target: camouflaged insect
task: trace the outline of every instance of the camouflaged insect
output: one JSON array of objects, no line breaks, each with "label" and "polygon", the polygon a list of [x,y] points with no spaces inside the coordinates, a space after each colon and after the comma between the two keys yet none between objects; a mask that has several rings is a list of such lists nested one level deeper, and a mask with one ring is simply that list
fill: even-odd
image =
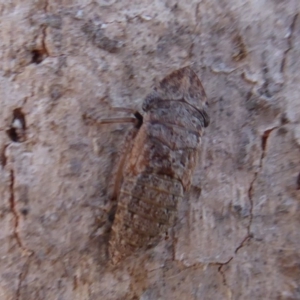
[{"label": "camouflaged insect", "polygon": [[123,179],[118,196],[118,202],[109,244],[109,252],[112,263],[115,264],[127,257],[139,249],[146,249],[155,245],[174,224],[176,220],[178,202],[189,189],[194,170],[197,163],[203,129],[209,125],[209,117],[207,113],[207,99],[200,80],[191,68],[185,67],[170,74],[162,80],[146,98],[143,104],[143,122],[135,138],[130,152],[124,161],[123,170]]}]

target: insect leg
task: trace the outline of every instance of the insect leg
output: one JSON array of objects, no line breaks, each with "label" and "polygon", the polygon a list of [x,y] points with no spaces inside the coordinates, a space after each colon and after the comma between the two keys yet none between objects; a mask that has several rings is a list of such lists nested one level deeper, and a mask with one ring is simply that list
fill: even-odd
[{"label": "insect leg", "polygon": [[95,117],[92,113],[86,113],[82,116],[84,120],[88,121],[92,121],[96,123],[97,124],[108,124],[127,123],[133,123],[136,128],[140,128],[143,122],[143,116],[137,111],[130,109],[126,108],[122,108],[114,107],[116,108],[112,108],[112,110],[120,111],[129,113],[133,115],[135,117],[129,117],[109,118],[99,118]]}]

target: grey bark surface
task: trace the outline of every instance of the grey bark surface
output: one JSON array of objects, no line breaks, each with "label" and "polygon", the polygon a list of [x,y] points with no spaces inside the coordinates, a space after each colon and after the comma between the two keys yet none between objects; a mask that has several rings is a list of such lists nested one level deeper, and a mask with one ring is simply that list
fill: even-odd
[{"label": "grey bark surface", "polygon": [[[298,0],[232,1],[211,0],[195,1],[118,1],[114,0],[82,1],[2,1],[0,5],[0,89],[1,93],[0,148],[0,299],[10,300],[47,299],[233,299],[300,299],[300,217],[300,154],[300,61],[300,4]],[[173,71],[187,65],[191,66],[201,80],[209,101],[211,122],[202,139],[202,149],[190,192],[179,205],[177,223],[170,238],[160,242],[155,248],[140,252],[112,268],[107,261],[109,214],[117,166],[125,146],[127,133],[132,129],[132,124],[99,124],[98,119],[128,117],[128,113],[111,109],[116,106],[141,111],[143,100],[157,82]]]}]

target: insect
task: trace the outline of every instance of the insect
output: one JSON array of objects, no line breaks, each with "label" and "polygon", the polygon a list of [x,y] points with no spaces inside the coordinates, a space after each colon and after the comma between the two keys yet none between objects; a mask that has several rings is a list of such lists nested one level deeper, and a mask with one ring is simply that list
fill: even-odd
[{"label": "insect", "polygon": [[119,189],[116,210],[109,242],[109,254],[113,265],[129,256],[139,249],[146,249],[155,245],[163,235],[175,224],[177,212],[177,203],[189,189],[200,149],[201,138],[204,128],[209,125],[208,106],[205,92],[199,79],[193,70],[188,66],[173,72],[163,79],[145,99],[142,107],[144,112],[141,126],[135,137],[131,148],[122,165],[122,182]]}]

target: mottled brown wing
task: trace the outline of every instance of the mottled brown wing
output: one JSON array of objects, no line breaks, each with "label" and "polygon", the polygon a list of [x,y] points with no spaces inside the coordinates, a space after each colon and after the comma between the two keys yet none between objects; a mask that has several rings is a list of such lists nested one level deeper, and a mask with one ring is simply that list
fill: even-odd
[{"label": "mottled brown wing", "polygon": [[205,93],[200,81],[190,68],[184,68],[172,73],[162,80],[154,90],[145,100],[143,108],[145,112],[143,123],[134,141],[133,146],[124,165],[123,174],[123,181],[118,198],[118,204],[110,240],[109,251],[112,262],[116,263],[132,254],[139,249],[146,249],[155,245],[163,235],[174,225],[177,214],[177,204],[189,188],[200,149],[201,137],[203,128],[207,126],[209,121],[206,109],[207,104]]}]

